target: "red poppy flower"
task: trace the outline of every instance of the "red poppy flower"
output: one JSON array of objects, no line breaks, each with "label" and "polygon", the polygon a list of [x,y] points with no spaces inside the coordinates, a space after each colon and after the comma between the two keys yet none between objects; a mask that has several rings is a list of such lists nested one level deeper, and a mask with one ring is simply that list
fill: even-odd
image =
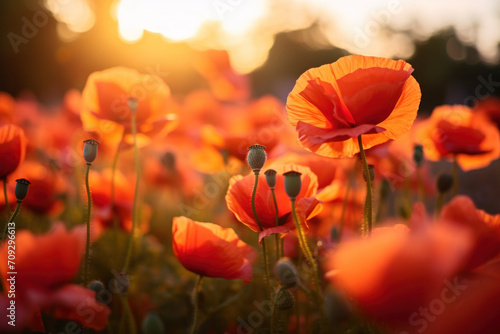
[{"label": "red poppy flower", "polygon": [[288,117],[291,124],[296,127],[301,145],[307,150],[328,157],[349,157],[359,152],[357,137],[362,134],[363,145],[365,149],[398,137],[409,130],[416,116],[421,96],[419,85],[411,75],[413,71],[411,65],[402,60],[395,61],[383,58],[354,55],[341,58],[336,62],[311,69],[302,74],[288,97],[287,104]]},{"label": "red poppy flower", "polygon": [[[276,214],[271,190],[267,184],[265,176],[261,172],[259,179],[255,200],[256,211],[264,231],[260,234],[259,239],[273,233],[285,233],[295,229],[295,225],[291,211],[291,202],[284,189],[284,178],[283,173],[290,171],[296,171],[302,174],[301,179],[302,185],[300,193],[296,198],[296,206],[299,219],[306,224],[306,220],[318,214],[322,207],[319,201],[314,197],[316,193],[318,185],[317,177],[311,171],[308,167],[291,164],[268,166],[267,168],[277,170],[275,192],[278,208],[279,226],[276,226]],[[231,178],[229,187],[226,197],[226,202],[229,210],[233,212],[238,220],[254,231],[261,232],[257,223],[254,217],[251,205],[251,200],[254,181],[254,175],[250,174],[244,177],[240,175]]]},{"label": "red poppy flower", "polygon": [[12,124],[0,125],[0,155],[1,159],[0,168],[0,179],[5,179],[10,174],[15,171],[24,159],[26,147],[26,140],[22,129]]},{"label": "red poppy flower", "polygon": [[461,105],[446,105],[435,108],[429,119],[420,123],[415,129],[417,141],[423,145],[426,158],[430,160],[436,161],[443,158],[451,158],[455,155],[459,165],[465,170],[479,169],[485,167],[500,156],[500,136],[497,128],[490,121],[485,118],[474,114],[471,108]]},{"label": "red poppy flower", "polygon": [[483,100],[480,100],[478,104],[476,105],[474,109],[476,113],[484,115],[492,121],[500,130],[500,98],[491,96]]},{"label": "red poppy flower", "polygon": [[[95,298],[95,292],[70,283],[78,272],[82,256],[84,252],[85,234],[84,225],[69,231],[61,224],[56,224],[49,234],[37,236],[26,230],[16,233],[16,254],[15,265],[17,274],[15,283],[16,289],[16,310],[20,312],[26,323],[16,323],[22,328],[36,325],[40,310],[45,312],[57,319],[65,319],[74,320],[92,329],[101,330],[105,327],[110,313],[109,308],[97,302]],[[7,280],[10,276],[7,261],[0,261],[0,273],[4,285],[9,284]],[[0,259],[7,259],[8,251],[8,242],[4,242],[0,248]],[[83,305],[93,312],[93,317],[89,317],[88,313],[80,311]]]},{"label": "red poppy flower", "polygon": [[252,275],[252,268],[251,264],[257,257],[256,251],[252,247],[241,241],[235,232],[229,228],[222,228],[221,226],[210,223],[197,222],[182,216],[173,218],[172,234],[173,232],[173,249],[176,256],[185,268],[195,273],[203,276],[230,279],[243,279],[250,282]]},{"label": "red poppy flower", "polygon": [[125,135],[125,143],[129,144],[133,142],[131,134],[131,115],[127,101],[130,96],[138,98],[138,105],[136,117],[138,136],[138,142],[143,144],[149,141],[150,136],[164,134],[172,130],[175,125],[175,116],[169,112],[169,102],[170,90],[160,77],[149,74],[142,74],[132,69],[121,67],[115,67],[93,73],[89,76],[82,94],[82,110],[81,117],[85,131],[93,131],[103,134],[113,135],[119,137],[124,131]]}]

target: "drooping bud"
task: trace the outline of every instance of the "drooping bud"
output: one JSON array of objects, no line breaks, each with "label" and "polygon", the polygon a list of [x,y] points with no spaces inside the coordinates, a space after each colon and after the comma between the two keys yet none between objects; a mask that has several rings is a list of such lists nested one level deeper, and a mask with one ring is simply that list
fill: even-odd
[{"label": "drooping bud", "polygon": [[258,173],[264,165],[267,159],[267,155],[265,150],[265,146],[259,145],[260,144],[256,144],[248,147],[247,161],[250,167],[254,172]]},{"label": "drooping bud", "polygon": [[135,113],[138,107],[138,99],[135,97],[129,97],[127,101],[128,102],[128,106],[131,112],[134,113]]},{"label": "drooping bud", "polygon": [[301,187],[301,173],[294,171],[290,171],[283,174],[285,177],[284,184],[285,186],[285,190],[287,194],[290,198],[290,200],[295,200],[296,196],[300,193]]},{"label": "drooping bud", "polygon": [[294,307],[295,300],[292,294],[288,289],[284,288],[280,288],[277,293],[275,303],[276,301],[276,307],[280,310],[288,310]]},{"label": "drooping bud", "polygon": [[[373,181],[375,177],[374,166],[375,165],[367,164],[370,176],[370,180]],[[367,181],[366,176],[366,174],[364,170],[363,171],[363,178],[365,182]]]},{"label": "drooping bud", "polygon": [[415,146],[414,144],[413,159],[417,167],[420,167],[423,163],[424,161],[424,157],[423,146],[419,144],[416,144]]},{"label": "drooping bud", "polygon": [[439,192],[439,193],[443,194],[449,191],[451,188],[453,184],[453,179],[452,175],[446,173],[440,175],[437,180],[437,188]]},{"label": "drooping bud", "polygon": [[29,187],[30,184],[32,183],[25,179],[17,179],[16,181],[15,194],[16,197],[19,202],[23,200],[24,200],[27,195]]},{"label": "drooping bud", "polygon": [[100,303],[105,305],[109,304],[111,296],[110,292],[106,290],[104,285],[101,281],[97,280],[94,280],[89,283],[87,287],[91,290],[95,292],[96,292],[96,300]]},{"label": "drooping bud", "polygon": [[293,263],[287,258],[283,258],[278,261],[275,266],[275,274],[280,281],[282,286],[286,288],[297,288],[300,281],[298,273]]},{"label": "drooping bud", "polygon": [[269,169],[265,171],[265,173],[266,181],[270,189],[274,189],[276,184],[276,179],[277,181],[276,174],[277,174],[276,170],[272,169]]},{"label": "drooping bud", "polygon": [[148,313],[142,322],[141,326],[142,332],[144,334],[161,334],[165,333],[165,328],[163,323],[159,317],[156,314],[152,313]]},{"label": "drooping bud", "polygon": [[161,158],[161,162],[167,169],[171,171],[175,170],[176,164],[176,157],[174,153],[169,151],[163,154]]},{"label": "drooping bud", "polygon": [[99,143],[96,141],[92,139],[88,139],[84,141],[84,147],[83,154],[85,161],[86,159],[87,164],[91,164],[95,159],[97,155]]}]

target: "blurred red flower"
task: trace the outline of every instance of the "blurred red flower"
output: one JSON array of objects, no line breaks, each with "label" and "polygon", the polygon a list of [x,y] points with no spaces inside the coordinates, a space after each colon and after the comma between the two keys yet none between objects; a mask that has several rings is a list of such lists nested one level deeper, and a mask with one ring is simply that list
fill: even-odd
[{"label": "blurred red flower", "polygon": [[143,144],[149,142],[150,136],[166,134],[175,127],[175,115],[170,113],[170,90],[161,78],[151,74],[141,74],[135,70],[123,67],[114,67],[105,70],[92,73],[89,77],[82,93],[82,110],[81,117],[84,129],[88,131],[92,131],[118,138],[124,133],[124,143],[129,144],[133,143],[131,132],[131,115],[127,102],[129,97],[138,97],[138,107],[136,116],[138,136],[138,143]]},{"label": "blurred red flower", "polygon": [[12,124],[4,124],[0,126],[0,155],[1,159],[0,168],[0,179],[5,179],[10,174],[15,171],[24,159],[26,148],[26,138],[22,129]]},{"label": "blurred red flower", "polygon": [[498,129],[487,118],[475,115],[469,107],[461,105],[444,105],[435,108],[429,119],[423,121],[418,124],[415,130],[417,140],[424,148],[425,157],[434,161],[455,156],[459,165],[465,170],[484,168],[500,156],[500,137]]},{"label": "blurred red flower", "polygon": [[230,279],[243,279],[246,281],[250,281],[252,277],[252,268],[251,263],[257,259],[257,253],[253,248],[240,240],[237,234],[231,228],[223,228],[217,224],[197,222],[182,216],[173,218],[172,234],[173,232],[173,249],[176,256],[185,268],[199,275],[211,277]]},{"label": "blurred red flower", "polygon": [[411,75],[413,71],[411,65],[402,60],[395,61],[383,58],[354,55],[341,58],[333,63],[310,69],[301,75],[288,97],[287,106],[288,117],[291,124],[296,127],[301,145],[307,150],[328,157],[350,157],[359,152],[357,137],[363,135],[363,147],[366,149],[398,137],[409,130],[416,116],[421,96],[419,85]]},{"label": "blurred red flower", "polygon": [[254,231],[260,232],[259,240],[268,235],[274,233],[285,233],[295,229],[295,224],[293,220],[291,204],[290,200],[284,189],[284,178],[283,173],[294,170],[301,173],[301,179],[302,185],[301,190],[296,199],[297,214],[307,229],[306,221],[319,213],[322,207],[319,201],[314,197],[318,187],[318,183],[316,175],[307,167],[291,164],[285,164],[283,165],[272,165],[267,168],[277,170],[275,192],[278,208],[279,226],[276,226],[276,213],[271,190],[267,184],[265,176],[262,172],[259,176],[259,180],[255,200],[256,211],[264,231],[261,232],[252,212],[251,200],[254,181],[254,175],[250,174],[244,177],[240,175],[231,178],[229,188],[226,195],[226,200],[227,206],[236,216],[238,220]]},{"label": "blurred red flower", "polygon": [[[101,331],[106,325],[110,312],[109,308],[97,302],[95,292],[71,283],[78,272],[82,256],[84,252],[85,234],[84,225],[67,232],[63,224],[57,223],[49,233],[37,236],[28,231],[21,231],[16,233],[16,251],[15,268],[17,273],[15,282],[16,306],[16,311],[26,323],[18,322],[19,328],[29,327],[38,330],[43,329],[39,312],[43,311],[58,319],[64,319],[73,320],[89,328]],[[8,268],[7,258],[9,246],[8,239],[0,246],[0,258],[6,261],[0,261],[0,274],[5,287],[11,286],[8,279],[12,270]],[[2,317],[6,319],[6,308],[2,308]]]}]

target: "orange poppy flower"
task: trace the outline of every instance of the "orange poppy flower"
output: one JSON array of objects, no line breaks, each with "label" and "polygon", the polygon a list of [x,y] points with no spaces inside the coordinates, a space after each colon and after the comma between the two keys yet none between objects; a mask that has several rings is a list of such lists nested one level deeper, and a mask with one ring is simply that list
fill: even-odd
[{"label": "orange poppy flower", "polygon": [[108,135],[119,137],[124,131],[126,144],[133,143],[131,132],[131,115],[127,101],[130,96],[138,98],[138,105],[136,118],[138,135],[138,142],[142,144],[149,142],[149,137],[156,135],[163,135],[172,130],[175,125],[175,115],[169,113],[170,93],[169,87],[157,75],[141,74],[135,70],[123,67],[115,67],[93,73],[89,76],[82,93],[82,106],[81,119],[85,130],[98,132],[102,135]]},{"label": "orange poppy flower", "polygon": [[180,217],[174,217],[172,229],[173,237],[173,249],[176,256],[185,268],[195,273],[203,276],[230,279],[243,279],[250,282],[252,276],[252,268],[251,264],[257,257],[257,253],[252,247],[241,241],[235,232],[229,228],[223,228],[217,224],[197,222],[182,216]]},{"label": "orange poppy flower", "polygon": [[478,104],[476,105],[474,109],[476,113],[482,114],[489,118],[492,122],[496,124],[497,128],[500,128],[500,98],[491,96],[483,100],[480,100]]},{"label": "orange poppy flower", "polygon": [[310,69],[301,75],[288,97],[286,107],[290,123],[297,129],[300,144],[307,150],[328,157],[350,157],[359,152],[357,137],[363,134],[363,147],[366,149],[398,137],[409,130],[416,116],[421,96],[419,85],[412,75],[413,69],[411,65],[402,60],[395,61],[383,58],[354,55],[341,58],[333,63]]},{"label": "orange poppy flower", "polygon": [[500,156],[500,136],[497,128],[487,119],[474,114],[469,107],[461,105],[443,105],[435,108],[429,119],[418,124],[415,130],[417,140],[424,148],[425,157],[434,161],[455,156],[459,165],[465,170],[479,169],[485,167]]},{"label": "orange poppy flower", "polygon": [[[22,314],[26,323],[16,323],[22,328],[35,325],[40,311],[50,314],[55,318],[74,320],[90,328],[101,330],[105,327],[110,313],[109,308],[97,302],[95,292],[70,283],[78,273],[85,243],[85,229],[83,225],[68,232],[63,224],[57,223],[48,234],[37,236],[25,230],[16,233],[16,256],[15,263],[17,275],[15,283],[16,289],[16,311]],[[3,284],[7,286],[11,271],[6,260],[0,262],[0,274]],[[0,248],[0,259],[7,259],[8,251],[8,242],[4,242]],[[94,311],[94,317],[89,317],[87,313],[81,313],[81,305],[86,305]]]},{"label": "orange poppy flower", "polygon": [[228,190],[226,196],[226,202],[230,211],[234,213],[238,220],[254,231],[260,232],[259,240],[268,235],[274,233],[280,233],[282,234],[295,229],[295,224],[293,220],[291,202],[284,189],[284,173],[290,171],[296,171],[302,174],[301,179],[302,185],[300,193],[296,198],[296,202],[297,214],[302,222],[308,227],[306,221],[319,213],[322,207],[319,201],[314,197],[316,193],[318,185],[317,177],[311,171],[308,167],[290,164],[270,166],[267,168],[277,170],[275,192],[278,208],[279,226],[276,226],[276,214],[271,190],[267,184],[265,176],[262,172],[259,176],[259,180],[255,200],[256,211],[264,231],[261,232],[252,211],[251,200],[254,181],[254,175],[250,174],[244,177],[240,175],[231,178]]},{"label": "orange poppy flower", "polygon": [[1,159],[0,168],[0,179],[5,179],[10,174],[15,171],[24,159],[26,148],[26,138],[22,129],[12,124],[0,125],[0,155]]}]

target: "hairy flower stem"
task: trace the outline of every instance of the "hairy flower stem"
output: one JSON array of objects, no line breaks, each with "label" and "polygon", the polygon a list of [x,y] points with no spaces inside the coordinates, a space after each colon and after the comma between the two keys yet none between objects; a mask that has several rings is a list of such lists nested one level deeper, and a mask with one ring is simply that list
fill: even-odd
[{"label": "hairy flower stem", "polygon": [[0,235],[1,239],[0,240],[3,240],[7,238],[8,223],[13,222],[20,210],[21,205],[22,201],[18,200],[17,203],[15,210],[10,218],[6,223],[1,236]]},{"label": "hairy flower stem", "polygon": [[85,259],[83,274],[84,278],[83,281],[85,287],[88,282],[88,280],[90,261],[90,242],[91,228],[90,224],[91,218],[91,196],[89,184],[89,173],[92,163],[87,162],[86,168],[85,179],[87,198],[87,214],[86,218],[87,232],[86,238]]},{"label": "hairy flower stem", "polygon": [[366,157],[363,146],[361,135],[358,135],[358,142],[363,165],[363,171],[365,176],[367,189],[365,202],[364,213],[364,222],[363,231],[369,235],[370,235],[372,227],[373,217],[372,219],[373,214],[372,201],[373,203],[372,196],[372,185],[370,173],[367,162]]},{"label": "hairy flower stem", "polygon": [[136,121],[136,112],[132,111],[131,125],[134,142],[134,152],[135,160],[136,178],[134,194],[132,212],[132,227],[129,238],[127,248],[127,253],[124,266],[123,272],[127,273],[129,266],[132,252],[134,235],[137,224],[137,218],[138,214],[137,210],[138,198],[138,193],[140,178],[140,166],[139,155],[136,136],[137,136]]},{"label": "hairy flower stem", "polygon": [[[281,246],[280,235],[276,233],[275,236],[277,262],[282,256],[283,258],[283,250]],[[279,215],[277,202],[274,188],[271,188],[274,206],[276,214],[275,219],[275,226],[279,226]]]},{"label": "hairy flower stem", "polygon": [[458,193],[458,187],[459,179],[458,181],[459,168],[458,164],[457,157],[458,156],[454,155],[453,162],[452,173],[453,177],[453,181],[452,196],[456,196]]},{"label": "hairy flower stem", "polygon": [[4,194],[5,204],[7,216],[7,218],[11,211],[10,210],[10,205],[8,200],[7,185],[7,179],[5,176],[3,179],[3,186]]},{"label": "hairy flower stem", "polygon": [[196,333],[196,331],[198,323],[199,303],[198,304],[199,298],[199,294],[201,287],[201,283],[203,276],[199,275],[196,282],[193,293],[193,302],[194,310],[193,323],[190,334],[191,333],[192,334]]},{"label": "hairy flower stem", "polygon": [[309,247],[296,212],[295,204],[296,200],[292,198],[291,202],[292,208],[292,212],[297,232],[299,238],[299,242],[300,246],[308,261],[311,265],[313,270],[313,276],[316,289],[315,297],[318,306],[320,310],[322,325],[326,324],[325,323],[325,315],[323,307],[323,300],[320,282],[319,278],[318,267],[316,260],[315,260]]}]

